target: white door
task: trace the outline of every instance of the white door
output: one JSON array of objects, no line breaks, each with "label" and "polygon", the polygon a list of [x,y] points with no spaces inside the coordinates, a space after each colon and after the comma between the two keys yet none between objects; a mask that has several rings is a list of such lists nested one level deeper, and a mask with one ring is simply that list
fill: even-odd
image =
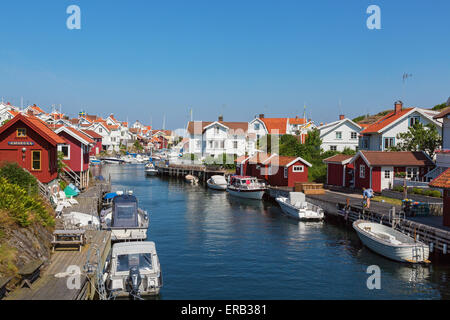
[{"label": "white door", "polygon": [[393,183],[394,173],[393,167],[382,167],[381,170],[381,190],[386,189],[392,188],[393,187]]}]

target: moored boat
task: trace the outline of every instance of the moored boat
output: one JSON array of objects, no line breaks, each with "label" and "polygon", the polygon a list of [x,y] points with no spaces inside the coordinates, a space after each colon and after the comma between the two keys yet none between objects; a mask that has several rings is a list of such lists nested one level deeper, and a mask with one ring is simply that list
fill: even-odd
[{"label": "moored boat", "polygon": [[146,175],[153,176],[158,174],[158,170],[155,168],[154,164],[150,162],[151,163],[149,163],[145,165],[145,170],[144,168]]},{"label": "moored boat", "polygon": [[189,174],[185,176],[186,183],[187,182],[188,182],[192,184],[197,184],[199,180],[198,177],[197,177]]},{"label": "moored boat", "polygon": [[101,213],[102,224],[102,228],[111,231],[111,241],[145,240],[147,237],[147,231],[149,223],[149,218],[147,212],[139,208],[137,198],[130,192],[125,195],[120,192],[117,192],[118,195],[113,198],[111,208],[104,209]]},{"label": "moored boat", "polygon": [[266,190],[266,186],[265,183],[258,181],[258,179],[254,177],[246,176],[232,176],[230,183],[227,187],[227,191],[230,195],[242,198],[250,199],[261,200]]},{"label": "moored boat", "polygon": [[227,188],[228,183],[224,176],[220,175],[213,175],[215,176],[211,176],[211,178],[207,180],[207,186],[212,189],[217,190],[225,191]]},{"label": "moored boat", "polygon": [[112,247],[111,257],[106,267],[106,271],[104,277],[106,290],[113,296],[128,296],[135,299],[141,298],[141,296],[158,295],[163,284],[162,275],[159,259],[156,250],[155,243],[150,241],[143,241],[141,242],[129,242],[115,243]]},{"label": "moored boat", "polygon": [[363,220],[356,220],[353,224],[353,226],[363,244],[373,251],[383,256],[396,261],[414,263],[429,263],[429,249],[427,245],[390,227],[381,224]]},{"label": "moored boat", "polygon": [[100,159],[102,160],[102,161],[109,164],[121,164],[126,162],[124,160],[120,158],[110,157],[105,157]]},{"label": "moored boat", "polygon": [[322,220],[324,217],[324,213],[323,209],[306,201],[304,193],[298,192],[289,192],[289,198],[280,196],[275,199],[280,206],[283,212],[290,217],[300,220]]}]

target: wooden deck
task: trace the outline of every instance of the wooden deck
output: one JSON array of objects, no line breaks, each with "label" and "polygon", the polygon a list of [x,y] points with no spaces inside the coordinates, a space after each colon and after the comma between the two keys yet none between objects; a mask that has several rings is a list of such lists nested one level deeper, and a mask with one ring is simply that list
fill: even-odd
[{"label": "wooden deck", "polygon": [[169,176],[180,177],[184,178],[186,175],[190,174],[198,177],[200,181],[207,182],[205,181],[214,175],[225,175],[228,171],[215,166],[196,165],[192,165],[184,164],[186,165],[178,164],[172,164],[166,165],[162,162],[158,162],[155,167],[158,169],[158,174],[163,175]]},{"label": "wooden deck", "polygon": [[[87,244],[83,246],[81,251],[60,251],[56,250],[52,255],[50,264],[41,271],[41,276],[32,284],[31,288],[25,288],[17,289],[9,294],[6,300],[66,300],[93,299],[95,294],[95,288],[90,284],[94,282],[94,277],[85,273],[83,268],[87,261],[88,253],[89,249],[91,249],[89,256],[89,263],[95,266],[97,265],[96,249],[99,248],[100,258],[102,268],[111,248],[111,236],[110,231],[86,230]],[[68,279],[68,268],[71,266],[78,266],[81,272],[80,283],[81,285],[79,289],[69,289],[67,285]]]}]

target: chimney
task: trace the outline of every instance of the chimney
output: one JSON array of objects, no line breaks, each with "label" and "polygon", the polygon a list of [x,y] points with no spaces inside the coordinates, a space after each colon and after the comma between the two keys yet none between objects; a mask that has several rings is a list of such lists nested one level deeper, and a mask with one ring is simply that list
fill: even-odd
[{"label": "chimney", "polygon": [[344,120],[345,119],[345,115],[341,115],[343,114],[339,115],[339,120]]},{"label": "chimney", "polygon": [[399,100],[395,102],[394,113],[396,114],[402,111],[402,107],[403,105],[402,101]]},{"label": "chimney", "polygon": [[223,123],[223,115],[219,115],[218,120],[218,121],[222,121]]},{"label": "chimney", "polygon": [[263,119],[261,118],[264,118],[264,114],[260,114],[259,117],[259,118]]},{"label": "chimney", "polygon": [[320,122],[320,126],[323,126],[323,122]]}]

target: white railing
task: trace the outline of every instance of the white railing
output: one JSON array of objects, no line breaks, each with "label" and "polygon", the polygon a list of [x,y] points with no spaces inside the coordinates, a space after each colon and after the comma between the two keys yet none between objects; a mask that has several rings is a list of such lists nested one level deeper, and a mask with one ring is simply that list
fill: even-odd
[{"label": "white railing", "polygon": [[404,186],[405,179],[406,181],[406,186],[409,187],[420,187],[425,188],[423,187],[428,187],[429,182],[421,181],[415,181],[407,179],[399,178],[394,178],[394,186]]}]

